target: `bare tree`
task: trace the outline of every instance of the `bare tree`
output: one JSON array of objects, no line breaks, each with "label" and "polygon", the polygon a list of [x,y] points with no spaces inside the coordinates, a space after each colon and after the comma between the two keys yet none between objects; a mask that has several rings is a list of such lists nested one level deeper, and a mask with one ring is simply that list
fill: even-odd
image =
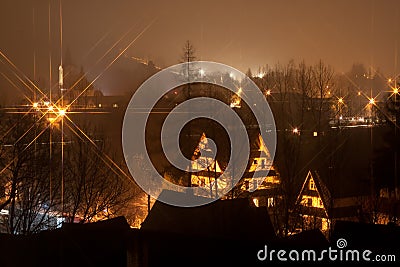
[{"label": "bare tree", "polygon": [[[182,50],[182,54],[180,59],[180,63],[190,63],[196,60],[195,51],[195,49],[192,43],[188,40],[187,40],[184,45],[183,49]],[[194,69],[193,64],[187,64],[185,68],[181,70],[183,72],[187,82],[189,82],[190,78],[197,74]],[[185,98],[190,98],[191,91],[190,88],[190,83],[188,83],[186,87],[185,94]]]},{"label": "bare tree", "polygon": [[[273,89],[273,95],[269,95],[269,101],[273,108],[277,126],[278,136],[278,141],[277,150],[275,156],[275,166],[279,173],[280,177],[280,187],[277,191],[276,202],[270,210],[275,221],[276,228],[279,235],[286,236],[293,230],[298,227],[301,222],[295,202],[298,191],[298,183],[304,178],[305,172],[305,167],[302,161],[304,161],[302,151],[304,135],[310,130],[318,130],[321,126],[322,122],[325,118],[325,109],[327,101],[327,91],[331,85],[331,81],[333,74],[330,68],[326,66],[321,62],[317,67],[311,67],[306,65],[304,61],[296,66],[292,60],[286,66],[276,65],[274,69],[264,73],[263,79],[268,79],[263,84],[269,84],[269,87]],[[315,117],[314,123],[310,120],[310,116]]]},{"label": "bare tree", "polygon": [[326,108],[327,100],[330,96],[332,88],[332,84],[334,73],[333,69],[329,66],[325,64],[321,59],[313,68],[313,91],[312,99],[315,112],[314,115],[317,127],[316,128],[319,133],[322,129],[322,121],[324,117],[324,112],[329,111]]},{"label": "bare tree", "polygon": [[294,185],[296,180],[298,165],[298,158],[299,140],[300,136],[292,133],[292,128],[295,127],[295,117],[292,112],[293,104],[293,97],[295,81],[295,69],[293,61],[291,61],[285,66],[276,65],[273,75],[277,92],[277,104],[276,108],[278,109],[277,117],[278,137],[278,145],[276,155],[276,160],[281,177],[281,181],[279,193],[282,195],[281,201],[277,203],[273,209],[280,210],[280,222],[278,225],[278,233],[285,236],[287,235],[291,228],[290,224],[291,212],[295,199],[295,189]]},{"label": "bare tree", "polygon": [[306,65],[304,61],[303,61],[298,65],[298,69],[296,70],[295,81],[296,87],[297,89],[301,94],[300,119],[300,122],[304,122],[305,112],[309,109],[310,103],[309,99],[311,92],[313,78],[312,80],[312,68]]},{"label": "bare tree", "polygon": [[183,48],[183,54],[181,58],[181,62],[192,62],[196,60],[195,51],[195,49],[191,42],[188,40],[187,40]]},{"label": "bare tree", "polygon": [[45,119],[39,120],[37,116],[28,113],[24,115],[12,114],[1,114],[0,135],[0,184],[3,189],[0,201],[0,208],[5,210],[8,214],[2,217],[2,230],[14,234],[30,234],[43,230],[57,227],[65,215],[72,221],[76,216],[82,222],[104,219],[118,215],[121,210],[131,198],[133,190],[132,184],[128,184],[128,179],[122,176],[111,162],[106,155],[107,150],[103,138],[98,138],[95,144],[87,140],[76,137],[70,139],[62,152],[61,148],[66,140],[62,143],[56,123],[50,123]]},{"label": "bare tree", "polygon": [[51,166],[49,160],[49,142],[45,133],[47,128],[42,122],[38,122],[35,117],[28,113],[21,116],[14,114],[3,115],[1,122],[1,143],[0,172],[1,185],[4,189],[4,194],[1,201],[0,208],[8,211],[7,220],[3,220],[4,229],[13,234],[28,234],[39,231],[45,228],[49,228],[56,227],[56,219],[51,213],[52,208],[58,203],[55,197],[57,190],[57,183],[51,184],[49,175]]},{"label": "bare tree", "polygon": [[76,138],[72,140],[72,145],[65,149],[66,166],[65,179],[65,186],[63,212],[71,223],[77,218],[79,222],[87,222],[109,218],[115,216],[125,205],[132,197],[131,185],[127,184],[127,182],[121,174],[106,157],[108,151],[103,141],[99,140],[94,144],[87,140]]},{"label": "bare tree", "polygon": [[[191,65],[192,64],[187,64],[185,69],[182,71],[185,73],[187,84],[184,89],[184,95],[186,99],[190,99],[192,97],[191,94],[191,87],[192,87],[190,82],[191,78],[189,77],[192,77],[197,74],[195,71],[196,68]],[[192,44],[189,40],[187,40],[183,48],[183,54],[181,58],[181,62],[184,63],[188,63],[192,62],[196,60],[195,54],[195,50]],[[190,168],[188,174],[187,172],[186,185],[191,188],[191,170]],[[187,136],[188,140],[191,136],[191,131],[190,127],[188,127]]]}]

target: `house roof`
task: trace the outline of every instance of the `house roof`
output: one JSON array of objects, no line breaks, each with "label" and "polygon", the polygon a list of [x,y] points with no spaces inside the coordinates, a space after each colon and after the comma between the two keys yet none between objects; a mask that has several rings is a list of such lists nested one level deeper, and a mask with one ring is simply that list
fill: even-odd
[{"label": "house roof", "polygon": [[260,177],[265,176],[263,177],[271,176],[275,176],[277,175],[275,171],[273,170],[268,170],[270,171],[264,170],[260,170],[253,172],[249,172],[247,171],[243,173],[242,178],[247,178]]},{"label": "house roof", "polygon": [[[254,129],[247,129],[249,138],[250,152],[249,158],[247,166],[247,171],[251,167],[253,160],[260,157],[265,157],[269,160],[271,160],[271,155],[262,137],[259,132],[259,127]],[[192,160],[201,157],[199,156],[208,157],[212,157],[215,152],[210,149],[207,145],[207,136],[205,132],[202,133],[197,141],[196,146],[191,150],[193,151]],[[225,154],[228,150],[224,147],[222,147]]]},{"label": "house roof", "polygon": [[255,191],[248,194],[249,196],[256,197],[275,197],[280,194],[280,192],[279,188],[271,188],[269,189],[261,189],[255,190]]},{"label": "house roof", "polygon": [[[165,233],[172,233],[194,237],[224,238],[228,239],[257,240],[261,239],[268,240],[275,238],[274,230],[267,211],[265,208],[257,208],[250,204],[248,199],[235,199],[231,200],[218,200],[212,203],[202,206],[186,208],[173,206],[157,201],[155,203],[146,219],[141,225],[141,229]],[[167,194],[179,197],[182,193],[170,191],[164,191],[160,194]]]},{"label": "house roof", "polygon": [[309,190],[307,185],[308,185],[311,179],[314,181],[316,188],[317,194],[321,199],[323,203],[323,205],[327,214],[328,215],[331,199],[331,195],[328,189],[324,183],[320,178],[317,172],[316,171],[312,171],[310,170],[307,174],[300,191],[297,199],[296,204],[300,204],[301,199],[302,201],[302,196],[305,194],[309,195]]},{"label": "house roof", "polygon": [[[310,196],[319,196],[323,202],[324,208],[305,207],[301,210],[305,214],[312,214],[321,217],[326,217],[339,219],[340,218],[348,218],[352,217],[359,216],[360,208],[360,202],[351,199],[340,205],[336,205],[336,200],[344,200],[342,199],[333,199],[329,190],[316,171],[309,171],[304,181],[296,202],[298,205],[302,199],[302,195],[306,194]],[[318,190],[314,191],[308,190],[307,187],[310,179],[313,179]],[[384,207],[386,205],[381,205]]]}]

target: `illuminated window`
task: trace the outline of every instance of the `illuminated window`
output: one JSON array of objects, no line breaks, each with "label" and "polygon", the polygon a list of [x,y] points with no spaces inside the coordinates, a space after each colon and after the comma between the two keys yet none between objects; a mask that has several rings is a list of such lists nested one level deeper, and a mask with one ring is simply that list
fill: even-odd
[{"label": "illuminated window", "polygon": [[259,207],[259,200],[257,198],[253,198],[253,202],[256,207]]},{"label": "illuminated window", "polygon": [[274,206],[274,198],[270,197],[267,199],[267,203],[268,207],[270,207]]},{"label": "illuminated window", "polygon": [[249,182],[247,179],[245,182],[245,190],[249,190]]},{"label": "illuminated window", "polygon": [[325,218],[322,218],[322,225],[321,230],[324,231],[328,230],[329,226],[329,220]]},{"label": "illuminated window", "polygon": [[1,215],[9,215],[9,211],[4,209],[3,208],[0,212]]},{"label": "illuminated window", "polygon": [[310,179],[309,184],[309,189],[312,190],[316,190],[316,188],[315,183],[313,179]]}]

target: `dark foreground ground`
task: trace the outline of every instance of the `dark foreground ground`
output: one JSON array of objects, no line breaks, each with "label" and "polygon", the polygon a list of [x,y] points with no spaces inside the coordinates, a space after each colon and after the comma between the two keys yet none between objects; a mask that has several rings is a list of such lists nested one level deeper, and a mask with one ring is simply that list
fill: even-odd
[{"label": "dark foreground ground", "polygon": [[[337,222],[330,242],[317,230],[304,232],[286,239],[278,239],[272,236],[258,237],[257,232],[263,229],[246,229],[252,234],[245,238],[240,233],[237,237],[225,238],[193,233],[181,234],[147,230],[130,229],[126,221],[122,216],[111,220],[84,225],[74,224],[66,224],[60,229],[52,231],[46,231],[28,237],[5,235],[0,235],[0,266],[150,266],[246,266],[307,265],[330,265],[335,266],[339,264],[366,264],[371,263],[378,266],[398,265],[400,258],[400,227],[359,224],[346,222]],[[360,260],[345,261],[345,255],[349,249],[360,251]],[[300,260],[303,250],[312,250],[316,252],[316,260]],[[395,255],[395,261],[388,262],[376,262],[375,257],[377,255]],[[336,260],[330,260],[327,251],[322,261],[317,261],[324,249],[329,250],[329,246],[337,256]],[[285,257],[289,260],[282,263],[277,257],[277,252],[281,249],[286,251]],[[294,261],[290,260],[288,254],[293,250],[299,251],[300,259]],[[372,260],[368,263],[362,259],[362,252],[367,249],[373,252],[368,256]],[[338,238],[344,238],[347,242],[347,246],[340,250],[337,243]],[[269,256],[263,260],[258,260],[265,257],[265,245]],[[270,254],[273,249],[273,257],[271,261]],[[339,253],[344,253],[341,261]],[[304,256],[308,258],[308,251]],[[291,256],[296,256],[294,251]]]}]

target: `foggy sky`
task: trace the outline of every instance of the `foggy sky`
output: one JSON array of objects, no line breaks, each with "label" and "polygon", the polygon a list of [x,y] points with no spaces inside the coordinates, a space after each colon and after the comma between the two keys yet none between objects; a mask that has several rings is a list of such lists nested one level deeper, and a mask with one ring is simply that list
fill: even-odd
[{"label": "foggy sky", "polygon": [[[74,64],[92,72],[91,77],[98,75],[119,51],[135,38],[145,27],[149,27],[126,52],[127,55],[148,59],[163,67],[178,63],[186,40],[190,40],[196,49],[197,59],[226,63],[245,72],[249,67],[255,72],[259,66],[288,62],[291,58],[297,61],[304,59],[307,64],[313,64],[320,59],[333,66],[336,72],[348,71],[353,63],[362,63],[369,67],[378,68],[389,77],[400,72],[400,2],[396,0],[379,0],[283,1],[238,1],[234,0],[224,1],[177,1],[157,1],[99,0],[95,1],[63,0],[62,4],[63,38],[62,43],[64,59],[68,49]],[[5,54],[29,77],[33,77],[34,55],[36,62],[35,67],[36,77],[42,77],[45,81],[49,76],[49,59],[51,54],[54,76],[60,60],[60,37],[59,0],[50,1],[42,0],[25,1],[21,0],[2,0],[0,12],[0,50]],[[129,32],[113,50],[111,54],[95,65],[96,61],[120,38]],[[49,2],[51,16],[49,41]],[[0,62],[0,70],[4,67],[4,63]]]}]

